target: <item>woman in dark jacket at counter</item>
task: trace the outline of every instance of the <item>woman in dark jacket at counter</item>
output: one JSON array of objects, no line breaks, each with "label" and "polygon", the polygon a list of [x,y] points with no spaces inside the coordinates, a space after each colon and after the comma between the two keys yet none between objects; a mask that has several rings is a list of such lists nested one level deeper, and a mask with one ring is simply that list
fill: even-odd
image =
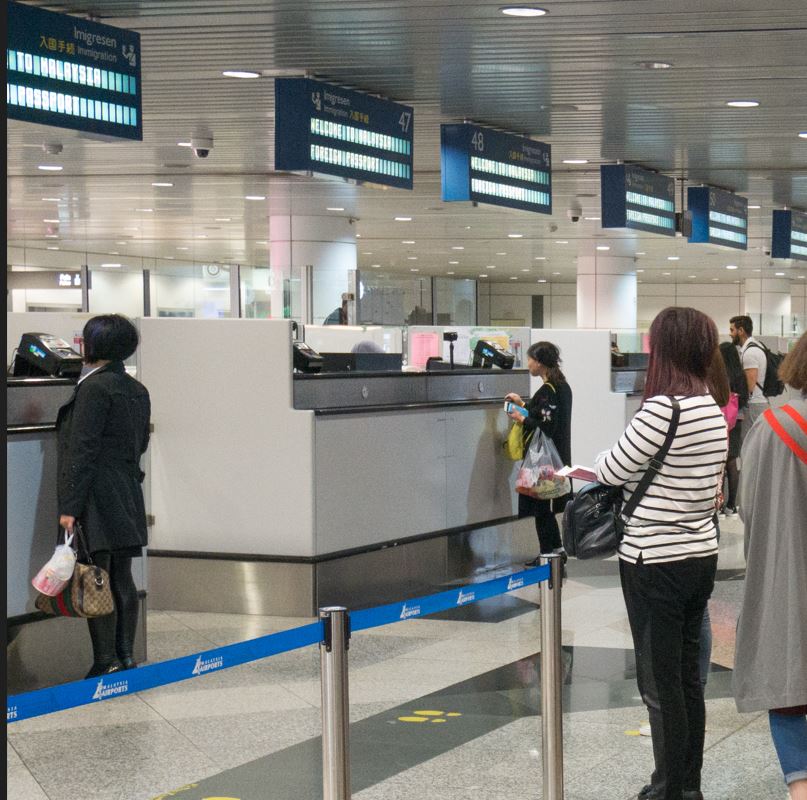
[{"label": "woman in dark jacket at counter", "polygon": [[[507,399],[525,407],[529,413],[527,418],[515,410],[508,415],[518,424],[522,424],[526,450],[528,442],[535,430],[539,429],[552,440],[562,461],[567,466],[571,466],[571,429],[572,391],[560,367],[560,352],[557,346],[547,341],[532,343],[527,352],[527,365],[531,376],[543,379],[542,385],[526,404],[518,394],[509,393]],[[534,517],[541,555],[562,550],[561,534],[555,515],[563,511],[570,495],[552,500],[543,500],[520,494],[518,500],[518,517]],[[534,565],[539,562],[539,557],[529,564]]]},{"label": "woman in dark jacket at counter", "polygon": [[126,373],[123,361],[134,353],[138,344],[138,331],[127,318],[119,315],[104,315],[89,319],[83,330],[85,364],[71,400],[61,408],[57,419],[58,441],[58,504],[61,526],[71,532],[78,519],[94,562],[109,572],[116,611],[108,616],[88,619],[93,651],[93,664],[87,678],[134,667],[133,644],[138,615],[138,597],[131,570],[131,559],[142,555],[142,549],[147,543],[146,515],[141,484],[144,476],[139,466],[140,458],[147,448],[149,436],[150,401],[147,389]]}]

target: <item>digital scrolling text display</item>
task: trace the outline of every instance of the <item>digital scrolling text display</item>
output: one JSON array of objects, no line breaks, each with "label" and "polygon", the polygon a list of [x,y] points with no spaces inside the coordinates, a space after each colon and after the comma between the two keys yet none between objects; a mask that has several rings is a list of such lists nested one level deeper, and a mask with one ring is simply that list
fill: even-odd
[{"label": "digital scrolling text display", "polygon": [[551,146],[522,136],[502,132],[469,123],[441,125],[441,165],[442,199],[446,201],[473,201],[542,213],[551,214],[552,208],[551,175]]},{"label": "digital scrolling text display", "polygon": [[275,81],[275,166],[276,170],[318,172],[360,181],[411,189],[413,177],[413,137],[414,113],[411,107],[307,78],[283,78]]},{"label": "digital scrolling text display", "polygon": [[675,224],[674,179],[635,165],[602,165],[601,170],[601,215],[603,228],[630,228],[670,236],[675,236]]},{"label": "digital scrolling text display", "polygon": [[748,222],[747,199],[733,193],[713,187],[702,187],[689,187],[687,192],[688,206],[692,219],[692,226],[688,241],[692,243],[709,243],[746,251],[749,243],[747,234]]},{"label": "digital scrolling text display", "polygon": [[776,258],[781,258],[807,261],[807,212],[791,210],[773,210],[773,221],[771,247],[771,257]]},{"label": "digital scrolling text display", "polygon": [[9,1],[8,7],[7,60],[7,111],[8,118],[122,138],[142,140],[140,37],[138,33]]}]

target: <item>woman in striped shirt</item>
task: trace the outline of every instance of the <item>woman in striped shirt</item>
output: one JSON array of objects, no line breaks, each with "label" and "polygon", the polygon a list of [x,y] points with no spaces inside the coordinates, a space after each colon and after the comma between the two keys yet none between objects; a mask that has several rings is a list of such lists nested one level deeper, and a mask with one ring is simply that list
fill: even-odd
[{"label": "woman in striped shirt", "polygon": [[651,461],[661,449],[673,421],[675,404],[680,410],[671,447],[658,472],[626,526],[619,551],[621,581],[635,648],[638,687],[649,711],[655,762],[651,783],[639,792],[640,800],[702,800],[700,788],[706,710],[699,675],[699,635],[706,605],[713,588],[717,560],[716,497],[727,450],[727,429],[723,414],[709,391],[710,368],[718,346],[718,333],[713,320],[693,308],[669,307],[655,317],[650,330],[650,354],[643,404],[616,445],[597,460],[597,478],[604,484],[623,487],[623,499],[627,503]]}]

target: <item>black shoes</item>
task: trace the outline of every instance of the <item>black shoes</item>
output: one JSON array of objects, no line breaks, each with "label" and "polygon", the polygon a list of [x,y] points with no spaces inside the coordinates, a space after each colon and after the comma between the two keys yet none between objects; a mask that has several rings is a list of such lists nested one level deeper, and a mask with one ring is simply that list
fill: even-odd
[{"label": "black shoes", "polygon": [[129,656],[130,657],[120,657],[120,662],[122,670],[136,669],[137,665],[133,658]]},{"label": "black shoes", "polygon": [[123,667],[120,662],[116,661],[106,664],[94,664],[85,677],[87,679],[114,673],[121,671]]},{"label": "black shoes", "polygon": [[[650,784],[648,784],[641,789],[637,796],[637,800],[662,800],[663,796],[663,790]],[[704,800],[703,795],[700,790],[684,790],[682,794],[683,800]]]}]

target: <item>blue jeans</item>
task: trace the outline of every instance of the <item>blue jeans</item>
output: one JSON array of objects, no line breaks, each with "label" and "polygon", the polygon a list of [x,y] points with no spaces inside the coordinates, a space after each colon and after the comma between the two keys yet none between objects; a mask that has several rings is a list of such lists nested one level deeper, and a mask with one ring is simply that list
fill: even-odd
[{"label": "blue jeans", "polygon": [[787,785],[802,780],[807,780],[807,715],[787,715],[769,711],[769,719],[772,738]]}]

